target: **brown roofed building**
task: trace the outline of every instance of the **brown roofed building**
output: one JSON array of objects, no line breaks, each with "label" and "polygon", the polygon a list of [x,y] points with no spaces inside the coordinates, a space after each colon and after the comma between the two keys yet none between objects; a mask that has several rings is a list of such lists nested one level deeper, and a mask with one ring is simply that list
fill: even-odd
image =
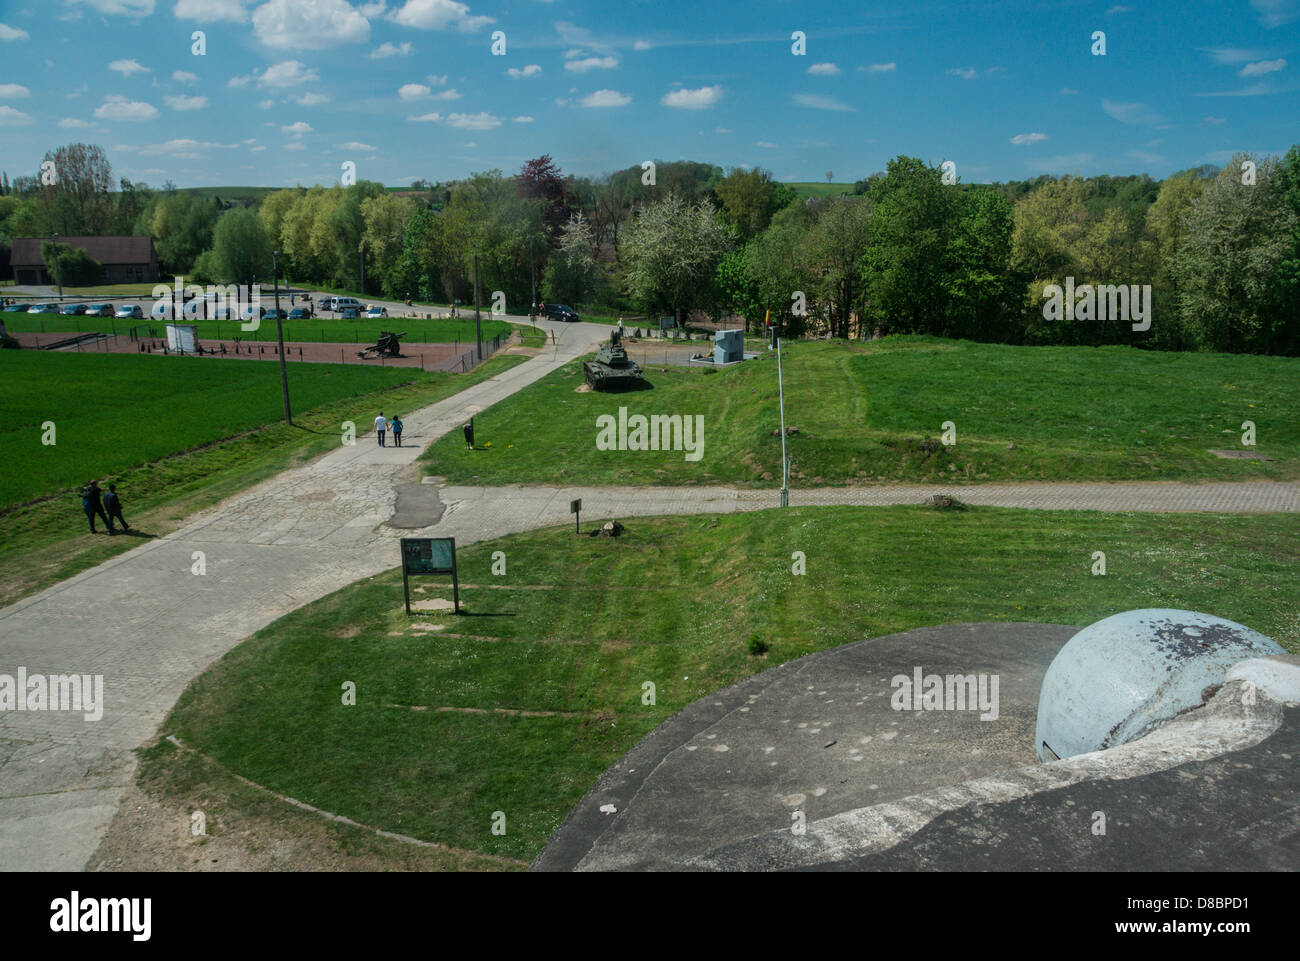
[{"label": "brown roofed building", "polygon": [[[156,282],[158,278],[158,263],[151,236],[111,236],[67,237],[59,236],[57,243],[84,250],[104,268],[104,283]],[[51,285],[57,282],[45,265],[41,251],[42,243],[48,242],[48,238],[16,238],[12,241],[11,262],[15,283],[19,285]]]}]

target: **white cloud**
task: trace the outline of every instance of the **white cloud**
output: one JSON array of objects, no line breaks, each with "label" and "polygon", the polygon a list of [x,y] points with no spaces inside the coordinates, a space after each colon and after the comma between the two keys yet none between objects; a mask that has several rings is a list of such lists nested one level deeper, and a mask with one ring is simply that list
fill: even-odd
[{"label": "white cloud", "polygon": [[732,133],[732,129],[720,127],[715,127],[715,133],[720,134],[728,134]]},{"label": "white cloud", "polygon": [[410,122],[437,122],[441,120],[441,115],[436,112],[430,113],[418,116],[410,115],[405,119]]},{"label": "white cloud", "polygon": [[1114,119],[1122,123],[1130,125],[1153,125],[1161,122],[1162,118],[1157,112],[1147,105],[1142,103],[1121,103],[1105,99],[1101,102],[1103,110]]},{"label": "white cloud", "polygon": [[1078,95],[1079,92],[1078,89],[1072,88],[1062,88],[1058,93],[1063,96]]},{"label": "white cloud", "polygon": [[318,50],[335,47],[344,44],[365,42],[369,39],[370,29],[367,19],[344,0],[269,0],[253,12],[252,19],[254,36],[265,45],[277,48]]},{"label": "white cloud", "polygon": [[264,145],[259,146],[251,147],[250,152],[259,152],[264,151],[268,148]]},{"label": "white cloud", "polygon": [[1245,96],[1258,96],[1267,95],[1275,92],[1275,89],[1265,82],[1260,82],[1249,87],[1230,91],[1223,91],[1201,94],[1197,94],[1197,96],[1213,96],[1217,97],[1222,96],[1232,97]]},{"label": "white cloud", "polygon": [[774,143],[766,141],[759,141],[755,142],[756,146],[767,149],[773,149],[778,147],[778,145]]},{"label": "white cloud", "polygon": [[693,90],[685,88],[672,91],[664,95],[661,99],[661,104],[670,107],[686,109],[704,109],[715,105],[720,99],[722,95],[722,86],[715,85],[700,88]]},{"label": "white cloud", "polygon": [[1041,133],[1029,133],[1014,136],[1010,139],[1010,143],[1017,145],[1025,145],[1039,142],[1048,139],[1048,135]]},{"label": "white cloud", "polygon": [[259,102],[259,109],[269,109],[273,107],[276,102],[272,99],[267,98]]},{"label": "white cloud", "polygon": [[386,3],[382,0],[374,0],[374,2],[368,3],[363,3],[357,8],[361,15],[369,19],[373,19],[377,18],[383,14],[386,8]]},{"label": "white cloud", "polygon": [[793,99],[796,103],[814,109],[844,112],[854,111],[856,108],[841,102],[831,97],[806,94],[796,94]]},{"label": "white cloud", "polygon": [[301,106],[313,106],[328,102],[330,97],[319,93],[309,92],[290,98],[293,102]]},{"label": "white cloud", "polygon": [[1107,15],[1132,12],[1133,8],[1122,5],[1116,5],[1109,8],[1106,12]]},{"label": "white cloud", "polygon": [[178,70],[171,75],[173,80],[188,85],[192,84],[198,81],[198,76],[194,73]]},{"label": "white cloud", "polygon": [[972,67],[966,68],[953,68],[946,71],[948,75],[956,76],[966,80],[974,79],[977,75],[978,71]]},{"label": "white cloud", "polygon": [[458,113],[453,113],[448,116],[446,121],[448,125],[461,129],[476,130],[488,130],[500,126],[501,122],[497,117],[485,112],[471,115]]},{"label": "white cloud", "polygon": [[[239,144],[226,144],[214,142],[206,142],[186,138],[170,140],[164,143],[146,145],[137,149],[142,156],[154,156],[165,155],[183,159],[193,159],[200,156],[200,151],[225,150],[239,149]],[[123,144],[113,148],[119,150],[127,149]]]},{"label": "white cloud", "polygon": [[149,68],[143,66],[134,59],[119,59],[109,63],[109,69],[120,73],[125,76],[129,76],[135,73],[149,72]]},{"label": "white cloud", "polygon": [[306,149],[306,145],[299,141],[292,141],[282,146],[282,149],[288,151],[300,151]]},{"label": "white cloud", "polygon": [[304,64],[296,60],[292,60],[274,64],[268,68],[256,79],[259,87],[286,88],[300,85],[304,83],[318,83],[320,79],[318,72],[314,69],[306,69]]},{"label": "white cloud", "polygon": [[1260,50],[1240,48],[1204,48],[1204,50],[1216,64],[1229,64],[1242,63],[1253,60],[1258,60],[1264,58],[1264,53]]},{"label": "white cloud", "polygon": [[454,88],[452,88],[433,95],[432,99],[444,101],[450,101],[460,99],[462,95]]},{"label": "white cloud", "polygon": [[0,84],[0,100],[7,100],[19,98],[24,98],[30,95],[30,91],[25,86],[9,83],[11,84]]},{"label": "white cloud", "polygon": [[633,43],[633,50],[638,51],[646,51],[652,48],[652,46],[648,41],[638,40]]},{"label": "white cloud", "polygon": [[594,69],[612,69],[618,66],[619,61],[613,55],[603,57],[592,57],[570,60],[565,63],[565,69],[574,72],[584,73]]},{"label": "white cloud", "polygon": [[426,82],[434,86],[445,86],[448,80],[448,75],[437,75],[431,74],[426,77]]},{"label": "white cloud", "polygon": [[150,104],[144,102],[130,101],[125,97],[113,95],[105,98],[105,102],[94,111],[94,116],[98,119],[129,122],[150,120],[157,116],[158,110]]},{"label": "white cloud", "polygon": [[813,64],[808,68],[807,73],[812,75],[827,76],[838,76],[841,72],[837,65],[830,62]]},{"label": "white cloud", "polygon": [[506,73],[515,79],[533,76],[542,72],[540,65],[531,64],[521,68],[509,68]]},{"label": "white cloud", "polygon": [[207,105],[209,99],[205,96],[164,96],[164,102],[172,109],[176,111],[188,111],[201,109]]},{"label": "white cloud", "polygon": [[188,19],[206,23],[210,22],[225,21],[240,23],[246,22],[247,14],[242,0],[178,0],[173,10],[174,16],[179,19]]},{"label": "white cloud", "polygon": [[878,63],[865,66],[861,66],[857,68],[860,71],[879,73],[896,71],[897,66],[896,62],[890,62],[886,63]]},{"label": "white cloud", "polygon": [[631,97],[614,90],[606,89],[600,89],[586,96],[579,101],[583,107],[600,108],[621,107],[631,102]]},{"label": "white cloud", "polygon": [[1286,67],[1287,63],[1285,59],[1280,58],[1275,60],[1261,61],[1247,64],[1238,72],[1238,76],[1247,77],[1261,75],[1282,70]]},{"label": "white cloud", "polygon": [[24,40],[29,39],[29,35],[26,31],[19,28],[15,28],[6,24],[0,24],[0,40]]},{"label": "white cloud", "polygon": [[93,126],[88,122],[74,118],[65,118],[60,121],[58,126],[65,129],[85,129]]},{"label": "white cloud", "polygon": [[1129,152],[1129,156],[1144,163],[1151,164],[1163,163],[1166,159],[1162,156],[1157,154],[1135,150]]},{"label": "white cloud", "polygon": [[534,118],[530,116],[517,116],[513,118],[513,122],[518,123],[530,123],[534,122]]},{"label": "white cloud", "polygon": [[281,126],[280,131],[287,136],[300,137],[309,132],[313,132],[313,128],[305,122],[301,121],[297,121],[292,124]]},{"label": "white cloud", "polygon": [[408,102],[429,96],[431,92],[429,87],[421,84],[411,83],[407,83],[398,89],[398,95],[400,99]]},{"label": "white cloud", "polygon": [[340,149],[367,152],[372,152],[378,149],[374,146],[355,141],[351,141],[342,144]]},{"label": "white cloud", "polygon": [[368,59],[382,59],[394,56],[408,56],[412,51],[412,45],[408,40],[397,45],[387,42],[382,44],[368,55]]},{"label": "white cloud", "polygon": [[155,8],[155,0],[80,0],[100,13],[124,15],[137,18],[151,15]]},{"label": "white cloud", "polygon": [[463,32],[473,32],[495,21],[491,16],[469,16],[469,5],[451,0],[407,0],[400,9],[394,10],[387,18],[403,26],[423,29],[444,30],[454,27]]},{"label": "white cloud", "polygon": [[25,125],[33,122],[31,117],[27,114],[14,108],[7,106],[0,106],[0,125]]},{"label": "white cloud", "polygon": [[1250,5],[1259,13],[1259,22],[1267,28],[1271,29],[1294,21],[1300,14],[1300,4],[1295,0],[1250,0]]}]

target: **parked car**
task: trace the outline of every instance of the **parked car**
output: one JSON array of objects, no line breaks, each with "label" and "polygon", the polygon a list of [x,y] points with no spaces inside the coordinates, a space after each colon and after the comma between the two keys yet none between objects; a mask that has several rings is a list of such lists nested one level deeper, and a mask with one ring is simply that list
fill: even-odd
[{"label": "parked car", "polygon": [[337,311],[357,310],[358,316],[361,311],[365,309],[365,305],[355,298],[338,296],[331,298],[332,305],[331,309]]},{"label": "parked car", "polygon": [[30,306],[26,304],[13,304],[4,308],[4,312],[28,312]]},{"label": "parked car", "polygon": [[359,318],[359,310],[353,307],[347,307],[342,310],[341,317],[343,319],[355,319]]},{"label": "parked car", "polygon": [[271,309],[265,311],[264,314],[265,318],[270,320],[281,319],[281,320],[288,319],[288,315],[284,309],[271,308]]},{"label": "parked car", "polygon": [[74,316],[84,315],[87,311],[87,305],[83,304],[65,304],[59,312],[63,315]]},{"label": "parked car", "polygon": [[388,317],[388,312],[386,308],[379,306],[371,306],[366,312],[366,318],[384,318]]},{"label": "parked car", "polygon": [[[253,319],[254,315],[254,308],[250,306],[242,309],[240,316],[241,321],[247,321]],[[267,317],[267,308],[257,307],[257,316],[259,319]]]},{"label": "parked car", "polygon": [[47,303],[43,304],[32,304],[28,313],[58,313],[60,308],[58,304],[52,303]]},{"label": "parked car", "polygon": [[292,320],[297,319],[309,319],[313,317],[313,313],[306,308],[295,308],[289,312],[288,319]]},{"label": "parked car", "polygon": [[125,304],[119,306],[115,314],[116,318],[137,319],[143,319],[143,311],[139,304]]},{"label": "parked car", "polygon": [[105,317],[114,317],[114,311],[113,305],[108,303],[90,304],[86,309],[84,313],[88,316]]},{"label": "parked car", "polygon": [[579,322],[579,315],[568,306],[557,304],[545,304],[545,316],[550,319],[558,320],[566,322]]}]

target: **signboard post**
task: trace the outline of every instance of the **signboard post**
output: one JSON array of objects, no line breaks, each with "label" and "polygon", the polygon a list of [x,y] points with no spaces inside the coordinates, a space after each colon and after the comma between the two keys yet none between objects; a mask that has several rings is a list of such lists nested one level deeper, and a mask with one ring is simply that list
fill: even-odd
[{"label": "signboard post", "polygon": [[575,533],[580,533],[580,512],[582,505],[582,501],[580,498],[571,501],[570,505],[571,511],[575,516]]},{"label": "signboard post", "polygon": [[410,616],[409,575],[451,575],[453,580],[454,602],[454,612],[459,615],[458,581],[454,538],[402,538],[400,541],[406,614]]}]

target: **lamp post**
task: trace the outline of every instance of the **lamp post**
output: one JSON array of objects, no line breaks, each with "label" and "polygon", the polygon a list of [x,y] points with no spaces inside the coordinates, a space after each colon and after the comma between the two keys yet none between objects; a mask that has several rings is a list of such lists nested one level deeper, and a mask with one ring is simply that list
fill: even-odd
[{"label": "lamp post", "polygon": [[277,259],[280,251],[272,251],[275,306],[281,380],[284,415],[286,423],[292,426],[291,412],[287,380],[287,372],[281,315],[279,306],[278,271]]},{"label": "lamp post", "polygon": [[476,247],[474,254],[474,286],[475,308],[476,334],[476,354],[478,362],[482,362],[482,345],[481,332],[480,309],[479,277],[478,268],[478,252]]},{"label": "lamp post", "polygon": [[536,326],[536,309],[537,305],[535,260],[533,251],[534,247],[534,236],[530,234],[530,264],[532,293],[530,309],[530,317],[533,321],[533,325]]},{"label": "lamp post", "polygon": [[788,461],[786,451],[786,436],[784,412],[783,380],[782,376],[780,338],[776,337],[776,343],[778,366],[778,377],[780,404],[781,441],[782,449],[782,486],[780,494],[780,507],[788,507]]}]

